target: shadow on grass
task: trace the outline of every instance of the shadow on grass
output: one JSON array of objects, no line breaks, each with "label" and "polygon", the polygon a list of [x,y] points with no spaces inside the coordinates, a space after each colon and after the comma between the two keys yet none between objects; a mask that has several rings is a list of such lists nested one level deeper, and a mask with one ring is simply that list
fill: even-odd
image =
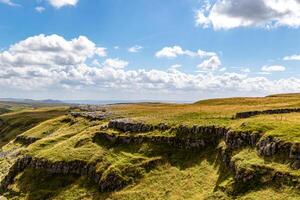
[{"label": "shadow on grass", "polygon": [[[29,200],[34,200],[61,199],[81,199],[87,197],[90,199],[106,199],[109,195],[109,193],[100,193],[97,187],[89,180],[85,177],[71,176],[50,174],[44,170],[38,170],[26,169],[23,173],[19,175],[16,179],[15,185],[6,193],[6,197],[10,199],[17,196],[21,197],[22,196]],[[77,191],[82,189],[88,191],[85,195]],[[73,187],[76,186],[76,189]]]}]

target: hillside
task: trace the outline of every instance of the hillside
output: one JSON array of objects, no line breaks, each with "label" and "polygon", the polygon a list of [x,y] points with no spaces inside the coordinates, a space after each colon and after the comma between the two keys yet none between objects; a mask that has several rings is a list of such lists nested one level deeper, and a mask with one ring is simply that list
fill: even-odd
[{"label": "hillside", "polygon": [[255,98],[235,98],[203,100],[192,104],[173,104],[151,103],[124,104],[101,106],[69,107],[64,106],[38,107],[29,104],[5,103],[0,104],[0,108],[6,109],[0,116],[0,198],[15,199],[119,199],[205,199],[209,200],[218,199],[300,199],[300,95],[287,94]]}]

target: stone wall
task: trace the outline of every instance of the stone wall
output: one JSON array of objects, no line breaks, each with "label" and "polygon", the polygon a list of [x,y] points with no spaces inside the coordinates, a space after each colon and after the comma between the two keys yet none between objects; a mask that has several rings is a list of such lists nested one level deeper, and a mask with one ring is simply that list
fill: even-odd
[{"label": "stone wall", "polygon": [[291,113],[300,112],[300,108],[287,108],[285,109],[274,109],[259,111],[255,111],[241,112],[237,113],[235,117],[237,119],[247,118],[258,115],[269,114],[269,115],[272,114],[282,114]]}]

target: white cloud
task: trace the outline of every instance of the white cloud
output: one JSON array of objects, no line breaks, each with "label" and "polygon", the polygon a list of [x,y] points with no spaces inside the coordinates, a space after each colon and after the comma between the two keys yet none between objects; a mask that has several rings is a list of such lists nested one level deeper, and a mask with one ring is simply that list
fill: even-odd
[{"label": "white cloud", "polygon": [[204,8],[199,9],[196,14],[196,25],[202,26],[206,28],[211,25],[215,29],[230,29],[239,27],[258,26],[269,28],[280,26],[296,27],[300,26],[300,0],[238,0],[240,1],[232,0],[217,0],[212,6],[206,4]]},{"label": "white cloud", "polygon": [[0,0],[0,4],[1,3],[11,6],[19,6],[19,4],[14,3],[10,0]]},{"label": "white cloud", "polygon": [[189,51],[191,50],[185,50],[181,48],[183,47],[178,46],[174,46],[172,47],[165,47],[157,52],[156,52],[155,56],[158,58],[175,58],[183,55],[193,57],[198,56],[202,58],[205,57],[215,56],[217,54],[213,52],[208,52],[201,50],[196,51],[198,52]]},{"label": "white cloud", "polygon": [[176,69],[182,67],[182,65],[180,64],[175,64],[173,65],[169,68]]},{"label": "white cloud", "polygon": [[11,46],[8,50],[1,53],[0,56],[0,65],[5,66],[15,66],[13,67],[22,66],[44,66],[46,67],[51,66],[72,65],[76,65],[84,63],[87,59],[93,57],[97,55],[101,56],[105,56],[105,49],[101,47],[97,47],[94,43],[84,36],[80,36],[76,38],[69,41],[65,40],[63,37],[56,35],[52,35],[46,36],[42,34],[41,35],[30,37],[22,41]]},{"label": "white cloud", "polygon": [[252,71],[248,68],[242,68],[240,71],[244,73],[250,73]]},{"label": "white cloud", "polygon": [[106,59],[103,64],[104,67],[109,67],[119,69],[121,69],[125,67],[130,63],[128,62],[123,60],[117,59],[119,58],[113,59],[109,58],[111,59]]},{"label": "white cloud", "polygon": [[40,6],[36,6],[38,7],[35,7],[35,10],[40,13],[44,12],[45,10],[45,8]]},{"label": "white cloud", "polygon": [[78,2],[78,0],[48,0],[51,5],[56,8],[60,8],[66,6],[76,6],[76,5]]},{"label": "white cloud", "polygon": [[208,59],[203,61],[202,63],[197,66],[199,68],[205,70],[216,70],[221,66],[221,62],[219,58],[217,57],[219,56],[212,56],[212,57]]},{"label": "white cloud", "polygon": [[266,65],[262,67],[261,70],[263,72],[268,72],[266,73],[275,72],[282,72],[286,70],[287,69],[283,66],[279,65],[275,65],[269,66]]},{"label": "white cloud", "polygon": [[291,55],[293,56],[288,56],[284,57],[284,60],[289,61],[299,61],[300,59],[300,55]]},{"label": "white cloud", "polygon": [[137,53],[143,49],[143,47],[138,45],[134,45],[136,46],[133,46],[129,48],[128,47],[128,52],[133,53]]},{"label": "white cloud", "polygon": [[[165,70],[160,70],[154,69],[150,70],[140,69],[131,70],[124,68],[129,62],[118,59],[107,59],[101,63],[97,61],[97,49],[96,45],[86,37],[82,36],[71,40],[67,40],[62,37],[55,35],[47,36],[41,35],[28,38],[13,45],[7,50],[0,52],[0,81],[1,93],[4,94],[10,91],[19,91],[30,90],[30,94],[43,90],[47,92],[53,90],[58,92],[68,88],[94,93],[96,91],[104,93],[115,91],[114,96],[118,96],[119,93],[123,93],[136,95],[142,93],[140,97],[144,97],[145,94],[155,94],[160,97],[162,93],[175,94],[189,92],[192,94],[211,94],[216,93],[219,97],[221,93],[226,95],[246,93],[246,94],[290,92],[300,91],[300,79],[294,78],[290,78],[275,80],[271,80],[262,76],[257,76],[251,77],[246,74],[219,72],[215,73],[208,71],[201,73],[188,73],[181,71],[176,67]],[[219,64],[217,57],[211,57],[212,66],[207,64],[207,69],[217,69]],[[182,98],[182,95],[177,98]]]}]

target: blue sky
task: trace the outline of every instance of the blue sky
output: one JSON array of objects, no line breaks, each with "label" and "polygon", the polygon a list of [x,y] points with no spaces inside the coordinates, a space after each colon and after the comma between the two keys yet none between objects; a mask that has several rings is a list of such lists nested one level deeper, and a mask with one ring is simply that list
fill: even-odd
[{"label": "blue sky", "polygon": [[239,1],[229,0],[216,0],[212,1],[198,0],[97,0],[92,1],[82,0],[0,0],[0,75],[1,97],[73,99],[126,99],[188,101],[205,98],[233,96],[257,96],[282,92],[298,92],[300,88],[299,64],[300,60],[300,0],[243,0]]}]

